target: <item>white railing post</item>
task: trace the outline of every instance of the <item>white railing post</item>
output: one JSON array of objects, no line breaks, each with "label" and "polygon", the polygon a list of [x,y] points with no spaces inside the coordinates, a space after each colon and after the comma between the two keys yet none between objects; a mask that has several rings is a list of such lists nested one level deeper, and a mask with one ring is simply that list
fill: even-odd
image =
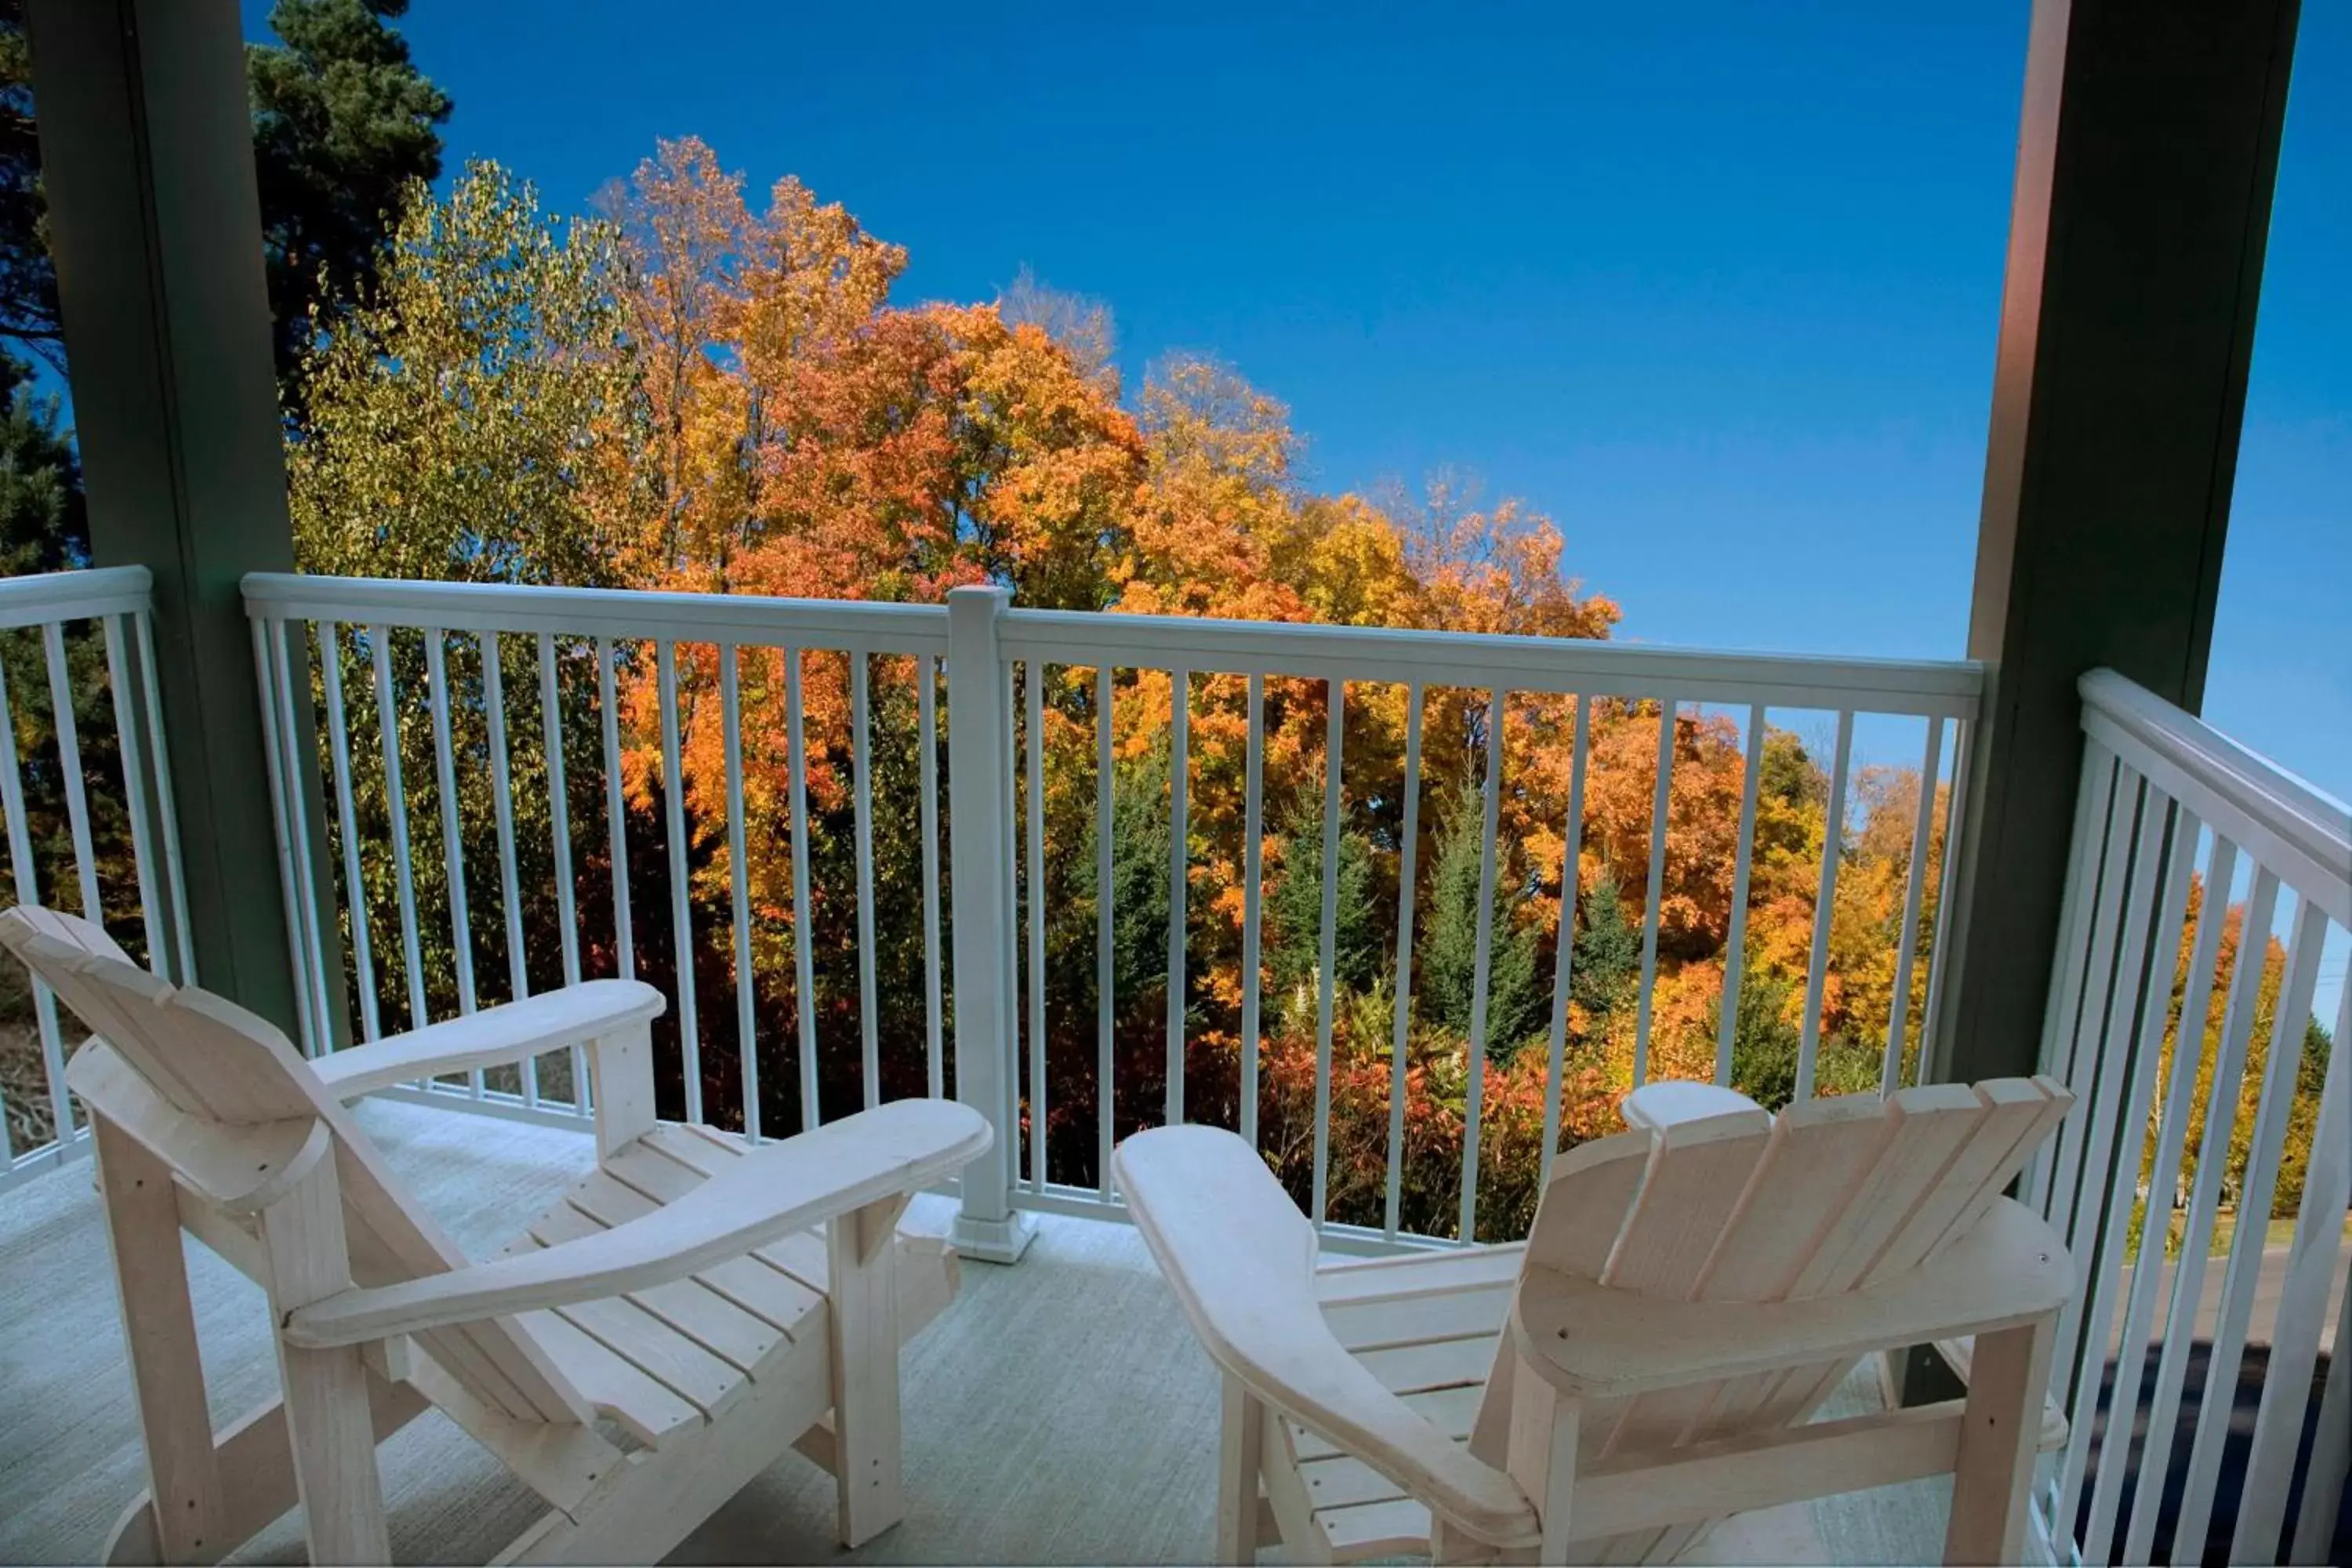
[{"label": "white railing post", "polygon": [[1020,1131],[1007,1111],[1016,1051],[1011,1026],[1013,932],[998,915],[1006,904],[1012,810],[1004,739],[1010,729],[998,623],[1012,596],[1002,587],[972,586],[950,590],[948,669],[954,1041],[957,1098],[989,1119],[997,1139],[990,1153],[966,1166],[961,1178],[961,1204],[953,1238],[963,1256],[1003,1263],[1017,1261],[1034,1235],[1034,1222],[1010,1205]]}]

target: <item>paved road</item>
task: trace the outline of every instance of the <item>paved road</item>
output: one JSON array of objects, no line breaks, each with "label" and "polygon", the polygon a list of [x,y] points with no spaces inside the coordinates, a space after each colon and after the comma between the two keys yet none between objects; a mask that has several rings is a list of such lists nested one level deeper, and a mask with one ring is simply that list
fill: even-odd
[{"label": "paved road", "polygon": [[[2264,1248],[2247,1337],[2252,1343],[2269,1344],[2284,1281],[2289,1248],[2283,1246]],[[2208,1258],[2200,1286],[2195,1338],[2210,1341],[2219,1318],[2221,1289],[2229,1273],[2227,1257]],[[2352,1249],[2340,1250],[2320,1333],[2321,1353],[2331,1353],[2339,1322]],[[2111,1354],[2120,1346],[2124,1315],[2123,1307],[2130,1283],[2130,1269],[2126,1268],[2118,1285],[2105,1298],[2115,1307],[2107,1342]],[[2169,1304],[2179,1260],[2166,1259],[2158,1280],[2160,1302]]]}]

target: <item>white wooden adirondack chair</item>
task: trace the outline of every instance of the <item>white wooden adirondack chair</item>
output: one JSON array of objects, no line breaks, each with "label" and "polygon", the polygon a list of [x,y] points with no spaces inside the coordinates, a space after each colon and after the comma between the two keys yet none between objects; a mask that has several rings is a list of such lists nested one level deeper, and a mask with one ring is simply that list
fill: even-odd
[{"label": "white wooden adirondack chair", "polygon": [[[265,1021],[201,989],[175,989],[130,963],[98,927],[40,908],[0,912],[0,936],[94,1032],[67,1072],[91,1121],[152,1483],[103,1548],[106,1562],[215,1562],[300,1501],[314,1562],[384,1562],[389,1554],[375,1446],[428,1407],[438,1408],[514,1470],[550,1507],[500,1561],[652,1562],[792,1447],[835,1472],[842,1540],[857,1544],[899,1519],[898,1346],[952,1299],[956,1260],[943,1241],[898,1230],[906,1199],[986,1150],[992,1134],[975,1111],[950,1101],[906,1100],[757,1149],[726,1131],[656,1121],[648,1026],[665,1005],[659,993],[634,982],[590,982],[308,1063]],[[593,1076],[599,1167],[491,1262],[470,1264],[407,1194],[341,1102],[396,1082],[501,1064],[584,1042]],[[180,1238],[183,1226],[265,1287],[277,1324],[282,1396],[218,1434],[209,1419]]]},{"label": "white wooden adirondack chair", "polygon": [[[2072,1098],[2056,1081],[2038,1078],[1811,1100],[1772,1117],[1732,1091],[1702,1085],[1654,1084],[1624,1102],[1630,1131],[1560,1156],[1527,1242],[1318,1266],[1318,1237],[1255,1152],[1229,1132],[1193,1125],[1143,1132],[1119,1147],[1114,1167],[1139,1226],[1225,1382],[1218,1505],[1218,1560],[1248,1563],[1269,1528],[1294,1559],[1331,1563],[1430,1550],[1439,1561],[1670,1562],[1723,1515],[1948,1471],[1957,1474],[1947,1561],[2017,1561],[2032,1456],[2052,1442],[2043,1400],[2053,1321],[2075,1283],[2056,1236],[2001,1191],[2063,1118]],[[1977,1335],[1968,1399],[1835,1421],[1808,1420],[1862,1354],[1963,1335]]]}]

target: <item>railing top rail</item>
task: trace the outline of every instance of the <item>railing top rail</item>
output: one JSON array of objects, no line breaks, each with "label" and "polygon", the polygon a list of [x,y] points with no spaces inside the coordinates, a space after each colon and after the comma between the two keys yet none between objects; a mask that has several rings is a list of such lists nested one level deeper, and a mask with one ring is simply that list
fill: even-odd
[{"label": "railing top rail", "polygon": [[1399,682],[1634,698],[1677,697],[1688,700],[1973,718],[1983,689],[1983,666],[1972,661],[1895,660],[1715,651],[1550,637],[1015,608],[1001,618],[1001,643],[1008,657],[1085,665],[1109,657],[1120,665],[1182,666],[1198,670]]},{"label": "railing top rail", "polygon": [[2352,926],[2352,807],[2112,670],[2103,668],[2085,674],[2078,683],[2084,731],[2216,830],[2232,838],[2342,925]]},{"label": "railing top rail", "polygon": [[887,654],[945,654],[947,647],[947,610],[939,605],[594,588],[377,579],[268,573],[248,574],[242,583],[248,611],[255,618],[322,620],[352,624],[473,632],[552,633],[605,637],[792,646]]},{"label": "railing top rail", "polygon": [[0,628],[10,628],[144,610],[151,605],[152,575],[145,566],[127,565],[47,573],[0,579]]}]

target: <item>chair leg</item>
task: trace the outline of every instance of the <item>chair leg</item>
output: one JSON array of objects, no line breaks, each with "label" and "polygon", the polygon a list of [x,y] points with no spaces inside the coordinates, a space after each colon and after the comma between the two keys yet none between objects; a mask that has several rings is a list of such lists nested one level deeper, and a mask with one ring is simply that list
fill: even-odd
[{"label": "chair leg", "polygon": [[2031,1481],[2054,1337],[2054,1317],[2046,1315],[2033,1322],[1977,1338],[1956,1464],[1954,1490],[1944,1559],[1947,1563],[2015,1563],[2021,1560]]},{"label": "chair leg", "polygon": [[1511,1357],[1512,1387],[1508,1407],[1507,1458],[1506,1468],[1526,1496],[1538,1500],[1541,1518],[1541,1540],[1535,1561],[1548,1564],[1568,1563],[1580,1425],[1580,1406],[1577,1400],[1565,1398],[1525,1362]]},{"label": "chair leg", "polygon": [[[303,1508],[313,1563],[386,1563],[390,1554],[375,1450],[368,1373],[358,1346],[309,1351],[278,1339],[278,1351],[296,1483]],[[351,1288],[340,1194],[331,1160],[323,1162],[261,1215],[272,1317],[280,1323],[292,1310]]]},{"label": "chair leg", "polygon": [[900,1336],[893,1274],[897,1220],[907,1201],[902,1194],[868,1205],[827,1225],[832,1391],[835,1402],[838,1531],[843,1544],[855,1549],[898,1521],[903,1515],[899,1386]]},{"label": "chair leg", "polygon": [[238,1542],[219,1539],[219,1473],[182,1245],[176,1194],[170,1167],[100,1114],[93,1119],[94,1145],[119,1289],[119,1300],[148,1465],[157,1562],[175,1563],[213,1562]]},{"label": "chair leg", "polygon": [[1229,1372],[1223,1375],[1223,1407],[1218,1469],[1217,1523],[1214,1562],[1223,1564],[1255,1564],[1259,1543],[1261,1460],[1265,1409],[1241,1380]]}]

